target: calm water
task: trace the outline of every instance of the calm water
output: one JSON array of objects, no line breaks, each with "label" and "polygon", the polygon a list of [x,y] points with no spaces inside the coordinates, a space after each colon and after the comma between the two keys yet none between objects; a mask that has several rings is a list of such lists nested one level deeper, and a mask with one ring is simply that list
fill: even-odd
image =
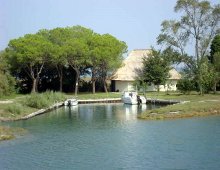
[{"label": "calm water", "polygon": [[96,105],[80,105],[71,110],[63,108],[57,110],[34,118],[26,121],[14,122],[11,126],[23,127],[29,130],[28,134],[12,141],[0,143],[0,169],[30,170],[37,169],[117,169],[172,170],[220,170],[220,116],[212,117],[188,119],[159,121],[145,121],[136,119],[137,114],[144,108],[137,108],[137,106],[126,106],[122,104],[98,104]]}]

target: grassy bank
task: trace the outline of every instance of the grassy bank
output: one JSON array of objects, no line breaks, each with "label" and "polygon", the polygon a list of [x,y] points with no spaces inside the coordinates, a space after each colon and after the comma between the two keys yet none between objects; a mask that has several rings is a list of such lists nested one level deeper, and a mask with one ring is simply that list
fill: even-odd
[{"label": "grassy bank", "polygon": [[9,120],[18,119],[27,115],[40,109],[48,108],[50,106],[56,103],[57,102],[64,101],[66,97],[65,95],[61,93],[51,92],[44,92],[46,93],[36,94],[38,93],[26,95],[18,95],[13,98],[9,97],[9,98],[0,99],[0,120]]},{"label": "grassy bank", "polygon": [[149,93],[148,96],[150,98],[155,98],[155,96],[160,99],[175,100],[184,101],[188,101],[182,103],[159,108],[157,109],[149,110],[145,112],[138,116],[138,118],[150,120],[165,119],[184,118],[188,117],[203,116],[220,114],[220,94],[207,94],[203,96],[199,95],[195,93],[190,95],[184,95],[177,93],[173,93],[169,95],[165,93],[158,93],[160,94],[153,93]]},{"label": "grassy bank", "polygon": [[[44,93],[38,94],[16,95],[11,96],[0,99],[0,120],[11,120],[18,119],[36,111],[40,109],[44,109],[58,102],[62,102],[66,99],[75,97],[74,94],[67,94],[56,92],[51,92],[49,91]],[[98,93],[94,94],[88,93],[79,93],[77,97],[75,98],[80,99],[93,99],[114,98],[119,98],[121,97],[121,93]]]}]

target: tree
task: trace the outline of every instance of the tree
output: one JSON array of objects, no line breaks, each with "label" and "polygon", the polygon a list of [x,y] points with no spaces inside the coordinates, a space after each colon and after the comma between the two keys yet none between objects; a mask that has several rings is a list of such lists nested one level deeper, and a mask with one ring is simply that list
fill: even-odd
[{"label": "tree", "polygon": [[209,59],[211,63],[214,63],[213,59],[215,54],[219,52],[220,52],[220,34],[219,34],[215,36],[211,44],[210,48],[211,52],[210,50],[210,55]]},{"label": "tree", "polygon": [[77,95],[78,91],[78,87],[80,74],[80,70],[83,68],[87,67],[89,63],[89,46],[93,32],[92,30],[79,26],[74,26],[76,27],[68,28],[71,32],[71,35],[69,39],[65,42],[64,47],[64,51],[66,55],[68,63],[75,71],[76,72],[75,91],[75,95]]},{"label": "tree", "polygon": [[15,90],[15,79],[10,75],[9,71],[9,67],[7,63],[5,58],[5,54],[4,52],[0,52],[0,97],[12,94]]},{"label": "tree", "polygon": [[16,39],[10,41],[8,46],[6,50],[8,57],[10,63],[15,70],[18,70],[23,69],[32,80],[32,88],[31,92],[36,92],[37,90],[38,80],[39,82],[41,72],[45,65],[50,55],[52,47],[52,44],[43,37],[43,36],[35,34],[28,34],[23,37]]},{"label": "tree", "polygon": [[63,92],[63,68],[68,65],[66,56],[65,55],[64,44],[67,40],[67,39],[71,37],[71,35],[70,31],[66,28],[54,28],[56,29],[48,30],[41,30],[37,33],[43,36],[49,41],[53,44],[53,52],[50,57],[50,65],[55,66],[56,69],[58,74],[59,80],[59,91]]},{"label": "tree", "polygon": [[[201,64],[200,60],[206,56],[212,39],[219,31],[220,4],[215,6],[211,6],[210,2],[206,1],[192,0],[178,0],[175,7],[175,12],[182,12],[181,20],[177,21],[169,20],[171,21],[164,21],[162,24],[162,33],[158,37],[158,43],[173,47],[180,50],[182,55],[186,53],[185,50],[187,43],[192,42],[194,43],[195,54],[194,58],[195,64],[192,65],[195,72],[195,77],[198,77],[202,76],[200,72],[200,64]],[[203,90],[199,77],[198,79],[198,83],[200,87],[200,94]]]},{"label": "tree", "polygon": [[109,34],[105,34],[101,35],[99,34],[95,34],[93,40],[91,44],[90,60],[91,64],[92,82],[93,89],[93,93],[95,93],[95,82],[100,78],[102,82],[104,87],[105,92],[107,92],[107,86],[106,81],[108,74],[113,72],[116,69],[121,66],[123,55],[126,51],[127,47],[125,43],[121,41],[120,41],[111,35]]},{"label": "tree", "polygon": [[169,79],[169,73],[170,67],[169,63],[164,57],[164,56],[163,52],[152,49],[151,53],[148,58],[144,58],[143,61],[144,66],[143,71],[144,82],[148,83],[149,84],[153,84],[157,86],[157,90],[159,91],[159,85],[164,84],[164,86],[168,77]]},{"label": "tree", "polygon": [[216,35],[212,42],[210,49],[211,49],[209,59],[213,67],[214,73],[215,71],[215,75],[214,88],[213,86],[214,90],[214,93],[216,93],[216,88],[217,84],[220,80],[220,35]]}]

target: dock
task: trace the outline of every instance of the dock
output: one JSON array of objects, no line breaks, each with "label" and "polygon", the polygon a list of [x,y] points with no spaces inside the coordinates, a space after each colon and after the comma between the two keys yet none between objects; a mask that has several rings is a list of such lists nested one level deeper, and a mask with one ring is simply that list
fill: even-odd
[{"label": "dock", "polygon": [[120,98],[107,98],[105,99],[93,99],[79,100],[78,101],[79,104],[83,104],[96,103],[121,103],[122,101],[122,99]]}]

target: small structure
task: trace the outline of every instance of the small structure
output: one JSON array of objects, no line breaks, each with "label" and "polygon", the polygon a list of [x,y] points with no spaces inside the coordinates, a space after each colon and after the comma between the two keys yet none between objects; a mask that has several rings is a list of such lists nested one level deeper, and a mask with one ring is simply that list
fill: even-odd
[{"label": "small structure", "polygon": [[[122,67],[117,70],[111,77],[112,91],[117,91],[121,92],[128,91],[134,91],[136,90],[133,84],[138,74],[138,70],[142,69],[143,65],[143,57],[147,58],[149,56],[150,50],[146,49],[139,49],[131,51],[127,58],[123,61],[123,63]],[[181,77],[181,76],[175,69],[171,69],[169,72],[170,76],[165,85],[160,85],[159,88],[160,91],[167,91],[167,90],[171,91],[175,91],[177,90],[176,86],[177,82]],[[155,85],[152,85],[148,87],[147,91],[156,91],[157,89]]]}]

